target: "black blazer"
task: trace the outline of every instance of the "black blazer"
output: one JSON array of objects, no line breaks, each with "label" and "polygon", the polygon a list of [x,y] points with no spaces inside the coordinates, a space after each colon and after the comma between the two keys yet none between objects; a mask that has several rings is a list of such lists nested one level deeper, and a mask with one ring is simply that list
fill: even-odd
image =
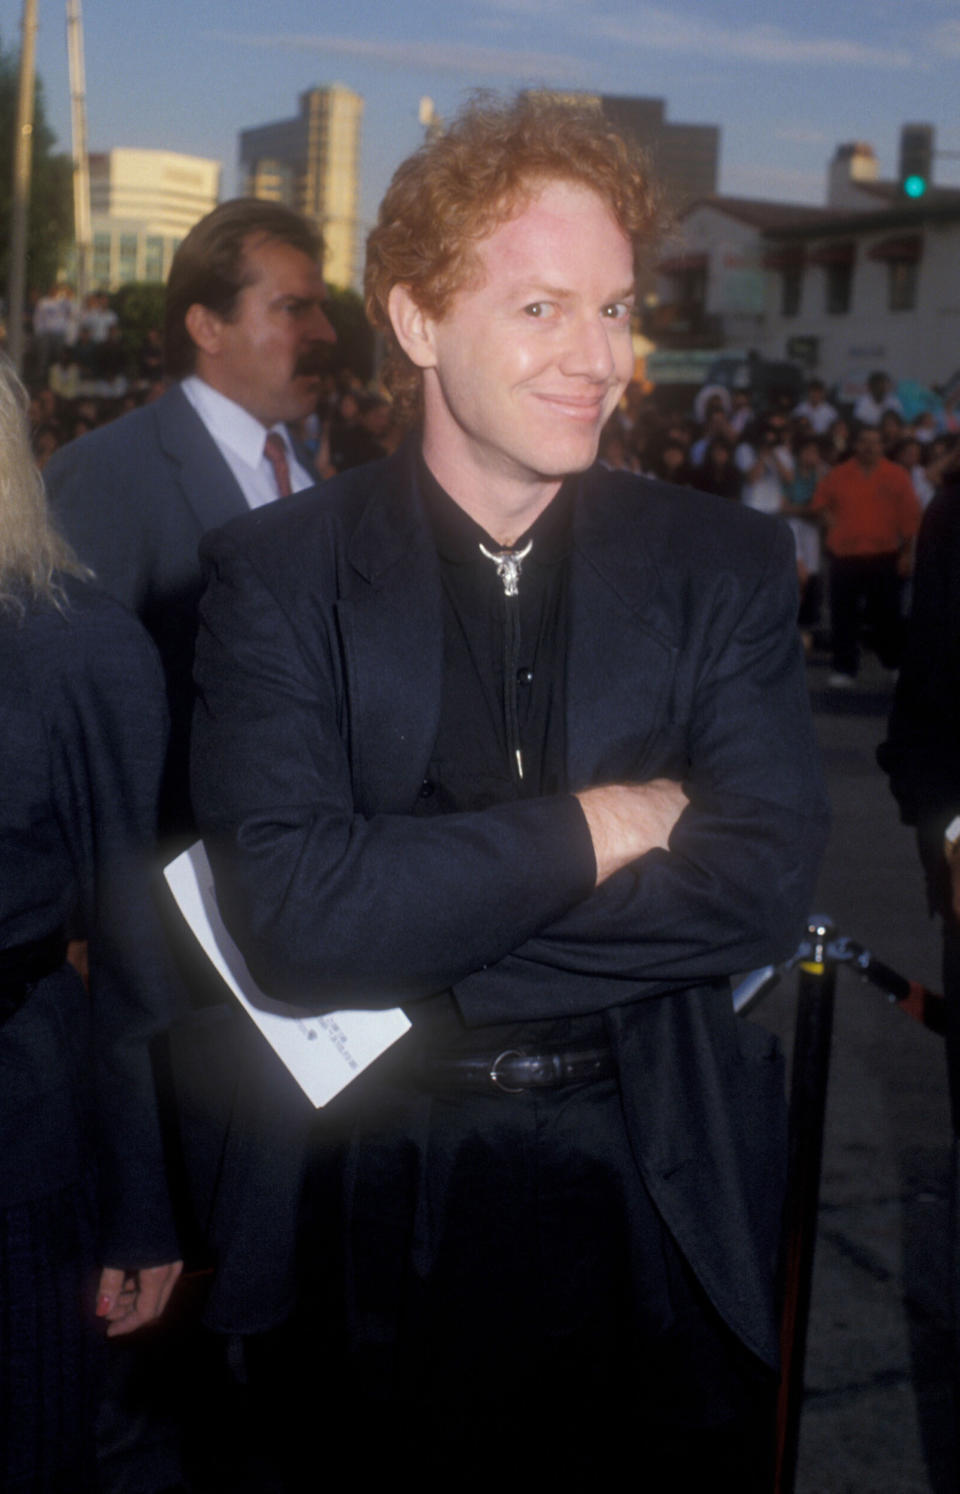
[{"label": "black blazer", "polygon": [[[422,819],[410,815],[433,744],[440,709],[442,638],[439,572],[408,449],[324,487],[253,514],[203,542],[209,586],[201,609],[193,754],[195,807],[214,863],[224,915],[264,989],[313,1008],[392,1005],[450,986],[468,1025],[604,1011],[620,1065],[625,1107],[639,1169],[666,1221],[719,1310],[751,1349],[772,1364],[777,1356],[772,1280],[782,1173],[782,1074],[767,1035],[732,1017],[728,975],[787,955],[801,932],[825,831],[825,804],[795,628],[795,563],[787,526],[710,498],[596,467],[582,479],[575,508],[567,682],[568,775],[571,788],[671,774],[687,780],[692,804],[673,834],[671,852],[654,851],[593,892],[593,854],[579,804],[568,796],[498,806],[481,813]],[[260,1183],[277,1192],[267,1154],[234,1169],[247,1191],[227,1203],[220,1240],[242,1214],[248,1234]],[[238,1157],[263,1144],[249,1118],[239,1123]],[[235,1263],[246,1289],[259,1266],[250,1254]]]},{"label": "black blazer", "polygon": [[80,925],[89,936],[90,996],[66,963],[36,983],[27,1001],[0,1029],[0,1211],[74,1187],[86,1193],[92,1168],[96,1169],[100,1207],[99,1264],[135,1268],[173,1260],[180,1254],[170,1215],[150,1055],[150,1044],[169,1018],[170,988],[148,871],[154,840],[156,796],[166,741],[163,683],[155,651],[140,626],[114,602],[67,576],[62,578],[63,608],[26,599],[23,615],[0,608],[0,783],[0,947],[10,949]]}]

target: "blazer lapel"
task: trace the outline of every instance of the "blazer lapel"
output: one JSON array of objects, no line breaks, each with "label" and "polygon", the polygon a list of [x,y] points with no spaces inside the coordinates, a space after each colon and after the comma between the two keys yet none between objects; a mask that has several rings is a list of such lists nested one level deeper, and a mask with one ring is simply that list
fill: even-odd
[{"label": "blazer lapel", "polygon": [[409,812],[423,781],[438,729],[442,690],[443,626],[439,570],[433,540],[420,506],[410,447],[376,468],[378,484],[348,547],[348,560],[355,578],[337,605],[337,619],[346,659],[349,727],[355,791],[361,812]]},{"label": "blazer lapel", "polygon": [[643,505],[633,478],[627,504],[620,502],[609,475],[596,467],[583,478],[575,510],[570,586],[570,623],[567,674],[567,744],[569,785],[573,791],[603,781],[640,781],[677,756],[682,730],[674,741],[670,709],[671,687],[679,645],[657,600],[660,579],[646,545],[642,519]]},{"label": "blazer lapel", "polygon": [[167,392],[157,406],[158,435],[161,448],[177,469],[178,481],[185,498],[195,516],[201,533],[220,526],[247,511],[247,506],[230,469],[199,417],[177,384]]}]

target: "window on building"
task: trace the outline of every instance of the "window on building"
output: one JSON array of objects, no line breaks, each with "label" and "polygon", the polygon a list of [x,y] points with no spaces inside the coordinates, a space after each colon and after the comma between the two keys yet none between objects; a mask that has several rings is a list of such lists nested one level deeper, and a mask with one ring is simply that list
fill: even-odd
[{"label": "window on building", "polygon": [[111,237],[109,233],[98,232],[93,237],[92,276],[94,284],[106,286],[111,282]]},{"label": "window on building", "polygon": [[707,269],[700,265],[684,270],[676,275],[677,297],[678,302],[685,307],[702,309],[706,301],[707,283]]},{"label": "window on building", "polygon": [[891,312],[914,310],[916,305],[919,266],[917,260],[893,259],[888,262],[888,308]]},{"label": "window on building", "polygon": [[781,316],[786,317],[792,317],[798,315],[801,306],[803,271],[801,266],[793,266],[784,269],[781,273]]},{"label": "window on building", "polygon": [[853,265],[849,263],[835,263],[825,266],[826,280],[826,312],[833,315],[848,313],[850,309],[853,274]]},{"label": "window on building", "polygon": [[119,240],[118,279],[120,283],[127,283],[137,279],[137,261],[138,239],[136,234],[121,234]]},{"label": "window on building", "polygon": [[163,248],[164,250],[163,238],[159,236],[147,236],[145,243],[144,277],[146,281],[161,282],[164,278]]}]

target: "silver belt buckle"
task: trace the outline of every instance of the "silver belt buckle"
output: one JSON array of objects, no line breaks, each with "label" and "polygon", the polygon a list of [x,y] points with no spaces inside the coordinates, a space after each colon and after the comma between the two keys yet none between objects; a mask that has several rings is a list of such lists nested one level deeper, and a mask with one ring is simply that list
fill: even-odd
[{"label": "silver belt buckle", "polygon": [[494,1061],[489,1073],[491,1083],[505,1093],[524,1093],[527,1086],[510,1086],[505,1083],[498,1072],[498,1066],[506,1059],[513,1056],[521,1058],[525,1055],[519,1050],[504,1050]]}]

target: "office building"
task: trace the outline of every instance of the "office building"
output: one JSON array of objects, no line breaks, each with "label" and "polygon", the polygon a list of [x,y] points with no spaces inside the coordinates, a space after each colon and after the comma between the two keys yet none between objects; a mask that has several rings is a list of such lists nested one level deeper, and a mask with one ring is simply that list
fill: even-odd
[{"label": "office building", "polygon": [[652,98],[559,92],[554,96],[598,107],[612,126],[624,136],[631,138],[649,153],[655,176],[663,187],[671,207],[678,209],[704,196],[711,196],[716,192],[720,133],[718,126],[669,123],[665,118],[665,100]]},{"label": "office building", "polygon": [[191,227],[218,204],[222,166],[217,161],[155,149],[119,148],[89,155],[92,246],[90,285],[110,291],[132,281],[165,281],[174,252]]},{"label": "office building", "polygon": [[676,208],[716,192],[720,136],[719,127],[712,125],[673,123],[666,120],[664,99],[600,95],[599,103],[604,115],[615,128],[625,135],[631,136],[650,153],[656,175],[663,185],[671,203]]},{"label": "office building", "polygon": [[323,234],[325,249],[324,276],[332,285],[358,286],[361,272],[358,210],[360,141],[364,101],[359,95],[339,83],[307,90],[300,97],[297,116],[243,131],[239,140],[242,192],[288,205],[314,221]]}]

